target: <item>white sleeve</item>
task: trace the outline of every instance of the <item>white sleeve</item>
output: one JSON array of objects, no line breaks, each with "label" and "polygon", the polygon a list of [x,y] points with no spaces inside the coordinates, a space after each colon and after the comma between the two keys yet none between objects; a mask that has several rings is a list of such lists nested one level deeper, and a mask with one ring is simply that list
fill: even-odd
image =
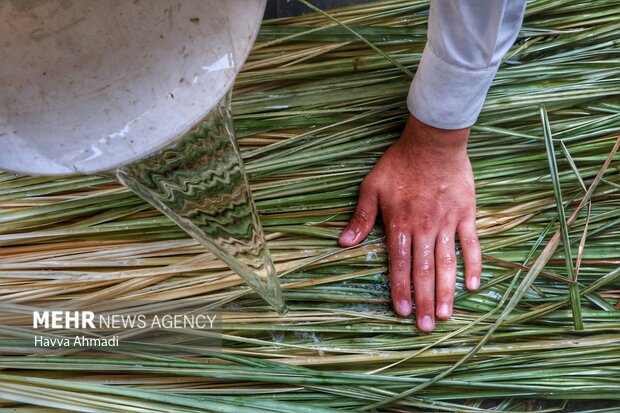
[{"label": "white sleeve", "polygon": [[431,0],[427,42],[417,71],[411,85],[407,101],[407,105],[411,114],[419,120],[434,127],[445,129],[458,129],[472,126],[479,115],[489,88],[499,66],[500,60],[513,44],[520,29],[524,13],[526,0]]}]

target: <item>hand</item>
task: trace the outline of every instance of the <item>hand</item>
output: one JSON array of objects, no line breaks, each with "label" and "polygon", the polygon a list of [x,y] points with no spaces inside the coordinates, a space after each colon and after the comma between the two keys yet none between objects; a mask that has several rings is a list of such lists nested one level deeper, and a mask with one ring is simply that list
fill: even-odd
[{"label": "hand", "polygon": [[435,316],[444,321],[452,315],[456,276],[455,233],[458,233],[464,255],[466,287],[475,291],[480,285],[481,253],[475,224],[476,206],[473,172],[467,153],[467,145],[470,129],[448,130],[438,129],[425,124],[410,116],[404,131],[399,140],[388,149],[361,184],[359,202],[355,212],[339,241],[345,247],[359,244],[372,229],[380,208],[385,223],[392,302],[396,313],[407,317],[412,311],[411,283],[412,267],[416,318],[417,327],[424,332],[431,332],[435,325]]}]

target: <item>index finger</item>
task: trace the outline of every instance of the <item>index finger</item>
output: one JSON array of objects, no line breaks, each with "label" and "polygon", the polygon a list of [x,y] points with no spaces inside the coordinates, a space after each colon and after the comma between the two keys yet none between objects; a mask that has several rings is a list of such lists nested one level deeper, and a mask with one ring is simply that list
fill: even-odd
[{"label": "index finger", "polygon": [[396,313],[404,317],[411,314],[412,308],[411,283],[411,235],[403,231],[395,229],[390,229],[388,225],[386,236],[388,252],[388,272],[389,276],[392,301],[393,306]]}]

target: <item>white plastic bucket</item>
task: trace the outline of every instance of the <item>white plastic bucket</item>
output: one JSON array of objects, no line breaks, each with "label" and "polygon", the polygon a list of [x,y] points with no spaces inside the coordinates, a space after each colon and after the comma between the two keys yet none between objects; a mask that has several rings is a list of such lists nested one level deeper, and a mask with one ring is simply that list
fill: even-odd
[{"label": "white plastic bucket", "polygon": [[174,142],[212,109],[232,86],[234,79],[251,48],[261,22],[266,1],[260,0],[5,0],[0,2],[0,169],[29,174],[48,175],[83,173],[89,174],[112,169],[145,156]]}]

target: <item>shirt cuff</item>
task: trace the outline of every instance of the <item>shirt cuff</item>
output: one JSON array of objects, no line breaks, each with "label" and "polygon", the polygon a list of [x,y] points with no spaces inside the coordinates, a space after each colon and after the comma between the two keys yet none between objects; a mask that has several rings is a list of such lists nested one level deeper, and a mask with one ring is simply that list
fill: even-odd
[{"label": "shirt cuff", "polygon": [[459,129],[473,126],[482,108],[489,88],[498,69],[499,65],[477,70],[467,69],[449,64],[436,55],[427,43],[417,71],[410,88],[407,103],[408,109],[413,116],[422,122],[434,127],[444,129]]}]

